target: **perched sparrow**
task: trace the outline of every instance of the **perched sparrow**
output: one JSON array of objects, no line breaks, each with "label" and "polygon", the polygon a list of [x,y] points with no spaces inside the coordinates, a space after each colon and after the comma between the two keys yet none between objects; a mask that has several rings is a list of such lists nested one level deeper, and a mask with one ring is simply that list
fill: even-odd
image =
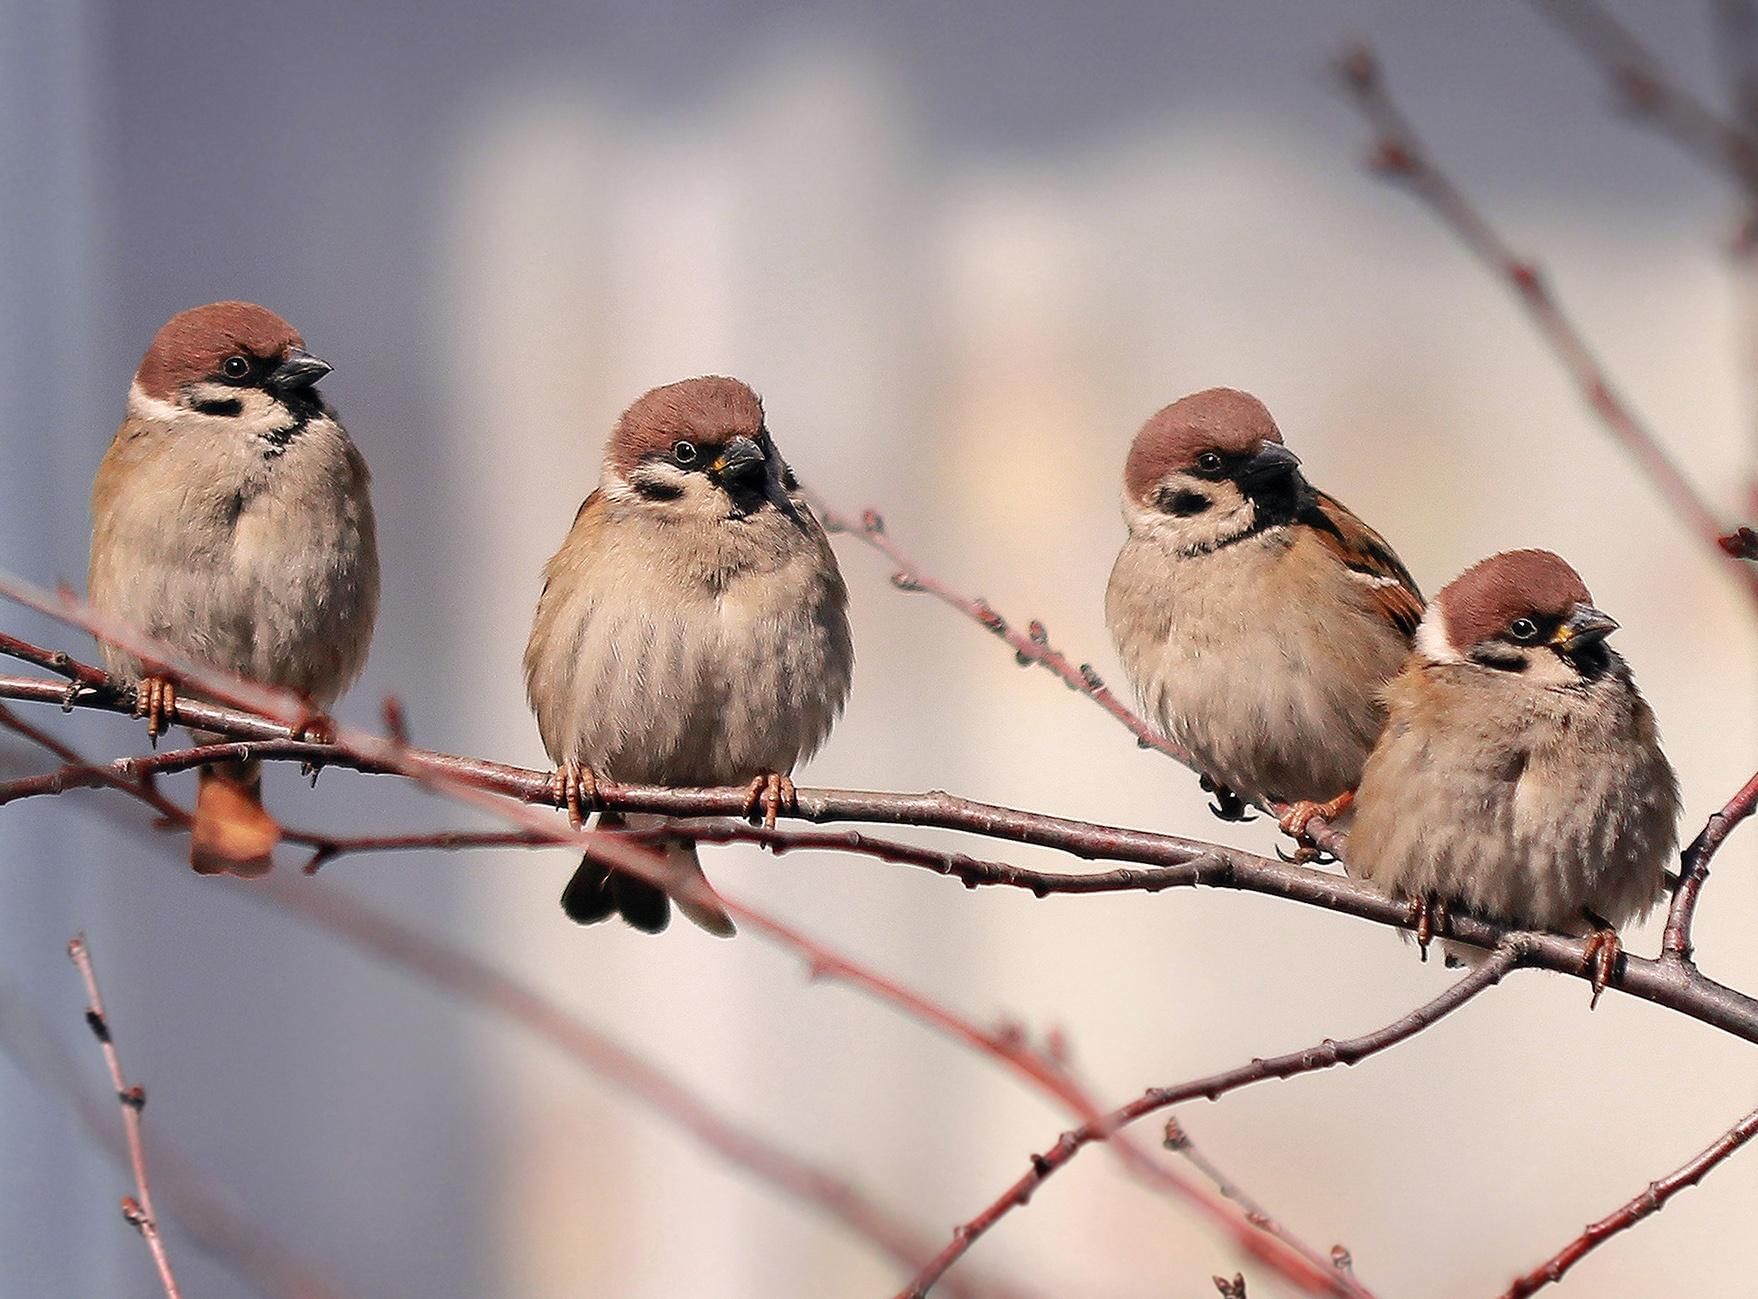
[{"label": "perched sparrow", "polygon": [[1674,849],[1680,805],[1676,776],[1660,749],[1655,721],[1623,660],[1604,643],[1617,623],[1594,607],[1580,576],[1558,556],[1542,550],[1517,550],[1483,560],[1446,586],[1427,609],[1408,663],[1387,688],[1388,721],[1360,783],[1348,853],[1349,870],[1399,897],[1454,907],[1512,926],[1595,934],[1596,985],[1602,988],[1617,954],[1615,928],[1646,913],[1663,891],[1665,863]]},{"label": "perched sparrow", "polygon": [[1238,815],[1244,800],[1297,804],[1282,823],[1297,834],[1315,812],[1335,817],[1346,805],[1382,723],[1378,690],[1400,667],[1423,612],[1417,584],[1385,541],[1344,507],[1307,483],[1266,407],[1247,393],[1218,387],[1185,397],[1155,414],[1137,434],[1126,463],[1122,508],[1130,532],[1112,572],[1106,598],[1107,622],[1144,709],[1220,789],[1219,812]]},{"label": "perched sparrow", "polygon": [[[526,690],[546,748],[558,765],[558,794],[577,818],[591,801],[595,778],[693,787],[751,782],[753,810],[761,797],[771,823],[778,805],[793,798],[790,769],[822,744],[847,698],[853,659],[844,585],[833,552],[769,435],[759,397],[737,379],[704,376],[644,394],[621,416],[607,445],[599,487],[584,502],[563,545],[549,563],[525,657]],[[670,918],[666,891],[625,872],[610,872],[588,856],[562,894],[564,911],[580,924],[601,920],[615,910],[638,929],[658,933]],[[670,840],[662,848],[680,910],[709,932],[730,936],[734,927],[706,884],[693,845]],[[664,819],[604,813],[599,825],[649,828]]]},{"label": "perched sparrow", "polygon": [[[98,470],[91,499],[94,522],[88,584],[92,606],[206,664],[303,695],[316,710],[331,705],[364,666],[378,603],[379,571],[367,466],[314,385],[332,368],[304,350],[302,337],[272,311],[244,302],[220,302],[176,314],[156,335],[133,379],[124,419]],[[190,862],[201,873],[260,874],[268,869],[279,829],[262,806],[259,763],[225,763],[200,770]],[[141,682],[141,707],[154,740],[175,710],[175,690],[162,678]],[[112,673],[137,677],[142,663],[121,647],[105,643],[102,650]]]}]

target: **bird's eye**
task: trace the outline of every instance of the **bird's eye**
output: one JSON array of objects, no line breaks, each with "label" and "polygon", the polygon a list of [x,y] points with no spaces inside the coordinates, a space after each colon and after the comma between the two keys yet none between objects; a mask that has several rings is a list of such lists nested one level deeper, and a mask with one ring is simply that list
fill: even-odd
[{"label": "bird's eye", "polygon": [[1530,619],[1522,617],[1514,619],[1509,625],[1509,633],[1514,640],[1522,642],[1529,642],[1537,638],[1538,632],[1536,624]]},{"label": "bird's eye", "polygon": [[1222,458],[1216,451],[1205,451],[1196,457],[1196,466],[1201,472],[1210,474],[1218,473],[1222,467]]},{"label": "bird's eye", "polygon": [[234,355],[225,359],[221,368],[223,374],[227,377],[233,379],[240,379],[248,375],[250,368],[249,360],[244,355]]},{"label": "bird's eye", "polygon": [[688,466],[694,464],[698,459],[699,453],[695,444],[687,440],[679,440],[672,446],[672,457],[679,466]]}]

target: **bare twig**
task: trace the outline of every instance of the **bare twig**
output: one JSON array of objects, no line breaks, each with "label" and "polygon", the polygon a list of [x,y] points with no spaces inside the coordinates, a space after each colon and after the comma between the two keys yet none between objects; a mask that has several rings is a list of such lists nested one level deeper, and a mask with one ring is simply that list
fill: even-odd
[{"label": "bare twig", "polygon": [[966,596],[918,566],[891,537],[878,510],[864,509],[858,523],[814,498],[813,506],[828,532],[855,536],[887,557],[896,567],[890,581],[899,591],[926,593],[988,630],[1011,647],[1020,666],[1040,666],[1059,678],[1070,689],[1091,699],[1133,734],[1140,747],[1159,751],[1188,767],[1193,765],[1190,755],[1167,739],[1116,697],[1089,663],[1076,664],[1050,643],[1043,623],[1033,619],[1022,633],[982,598]]},{"label": "bare twig", "polygon": [[1103,1122],[1067,1131],[1046,1151],[1032,1156],[1029,1170],[973,1218],[959,1226],[943,1251],[899,1294],[898,1299],[920,1299],[969,1248],[1013,1209],[1023,1207],[1049,1178],[1085,1148],[1146,1115],[1198,1097],[1212,1100],[1248,1084],[1354,1063],[1403,1042],[1458,1009],[1526,961],[1529,953],[1522,940],[1512,939],[1439,996],[1372,1033],[1339,1042],[1328,1038],[1316,1046],[1264,1059],[1178,1085],[1153,1089],[1106,1115]]},{"label": "bare twig", "polygon": [[[1435,214],[1482,264],[1512,289],[1552,351],[1570,374],[1607,431],[1628,452],[1678,517],[1725,561],[1720,539],[1728,530],[1613,384],[1576,324],[1564,310],[1537,264],[1517,254],[1457,185],[1434,162],[1405,114],[1388,92],[1375,53],[1366,46],[1356,46],[1338,62],[1342,81],[1353,101],[1377,133],[1372,164],[1379,173],[1402,184]],[[1758,601],[1758,573],[1731,564],[1728,569],[1753,601]]]},{"label": "bare twig", "polygon": [[1650,126],[1716,170],[1727,175],[1748,194],[1758,192],[1758,139],[1686,88],[1661,62],[1651,49],[1596,0],[1534,0],[1537,5],[1603,73],[1622,104],[1635,120]]},{"label": "bare twig", "polygon": [[[914,1270],[933,1250],[915,1230],[846,1179],[740,1127],[666,1071],[543,994],[484,961],[423,934],[353,896],[344,903],[323,890],[272,879],[245,896],[271,902],[279,910],[328,935],[526,1029],[596,1077],[689,1134],[706,1149],[766,1185],[831,1218],[901,1266]],[[966,1296],[1010,1294],[995,1283],[982,1282],[962,1291]]]},{"label": "bare twig", "polygon": [[[1177,1116],[1168,1116],[1165,1124],[1163,1144],[1169,1150],[1177,1153],[1207,1178],[1225,1198],[1238,1205],[1249,1220],[1271,1234],[1283,1238],[1294,1248],[1301,1250],[1319,1268],[1335,1267],[1335,1250],[1323,1257],[1295,1237],[1285,1234],[1283,1227],[1257,1200],[1195,1144],[1187,1129]],[[1216,1278],[1218,1286],[1222,1279]]]},{"label": "bare twig", "polygon": [[1758,806],[1758,773],[1756,773],[1726,805],[1710,817],[1704,827],[1682,854],[1680,881],[1670,906],[1662,943],[1663,958],[1689,963],[1692,956],[1691,930],[1702,887],[1708,876],[1710,861],[1737,825],[1751,815]]},{"label": "bare twig", "polygon": [[1682,1167],[1645,1187],[1644,1191],[1606,1217],[1586,1227],[1582,1233],[1538,1267],[1516,1279],[1503,1294],[1500,1299],[1523,1299],[1548,1285],[1559,1281],[1576,1263],[1608,1239],[1632,1227],[1658,1211],[1677,1193],[1700,1182],[1707,1174],[1758,1134],[1758,1110],[1752,1111]]},{"label": "bare twig", "polygon": [[[237,1212],[238,1197],[226,1193],[157,1134],[150,1141],[156,1209],[161,1221],[175,1223],[192,1246],[226,1269],[257,1294],[285,1299],[343,1299],[343,1292],[319,1275],[269,1233]],[[108,1086],[102,1099],[85,1083],[85,1071],[17,988],[0,980],[0,1048],[20,1072],[44,1096],[63,1108],[104,1155],[126,1171],[131,1162],[124,1132],[114,1124],[115,1094]]]},{"label": "bare twig", "polygon": [[82,934],[70,939],[66,948],[84,983],[89,1001],[84,1016],[104,1055],[122,1114],[136,1194],[122,1198],[122,1215],[140,1233],[151,1254],[167,1299],[180,1299],[180,1294],[158,1224],[141,1133],[141,1115],[146,1102],[144,1087],[127,1083],[112,1035],[89,950]]},{"label": "bare twig", "polygon": [[[1050,642],[1044,624],[1032,619],[1022,634],[983,598],[964,595],[911,560],[892,539],[878,511],[866,508],[858,525],[816,499],[813,504],[830,532],[855,536],[899,566],[892,576],[892,584],[902,591],[926,593],[1003,640],[1014,650],[1017,664],[1044,668],[1075,692],[1090,699],[1133,734],[1140,748],[1156,750],[1206,778],[1192,758],[1116,697],[1088,662],[1077,665]],[[1309,819],[1304,837],[1323,851],[1338,856],[1345,837],[1317,815]],[[1281,804],[1265,804],[1263,809],[1278,817],[1288,808]]]}]

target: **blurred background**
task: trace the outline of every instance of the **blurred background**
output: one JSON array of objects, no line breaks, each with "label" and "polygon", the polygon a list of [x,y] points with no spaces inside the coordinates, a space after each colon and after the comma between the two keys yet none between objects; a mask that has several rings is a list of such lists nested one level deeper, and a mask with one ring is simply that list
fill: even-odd
[{"label": "blurred background", "polygon": [[[1123,453],[1142,419],[1185,391],[1231,383],[1264,397],[1316,480],[1385,531],[1428,591],[1491,550],[1547,545],[1580,567],[1656,709],[1687,796],[1687,836],[1751,774],[1758,743],[1758,646],[1750,607],[1610,443],[1507,294],[1415,203],[1363,171],[1368,135],[1327,72],[1347,38],[1370,37],[1429,145],[1523,249],[1539,257],[1629,396],[1721,511],[1748,509],[1753,458],[1752,273],[1728,252],[1742,213],[1731,185],[1619,116],[1598,73],[1528,4],[881,4],[623,0],[250,6],[0,1],[0,566],[36,581],[83,583],[88,486],[149,336],[173,311],[221,297],[256,299],[287,316],[338,370],[325,386],[373,466],[387,588],[371,665],[340,713],[367,724],[397,694],[420,744],[543,766],[518,664],[542,565],[595,481],[603,432],[650,385],[711,371],[751,380],[800,476],[837,507],[877,506],[921,562],[1122,682],[1101,618]],[[115,1211],[127,1182],[69,1110],[70,1076],[101,1102],[106,1088],[63,942],[89,933],[129,1073],[149,1088],[148,1131],[341,1296],[886,1296],[902,1277],[864,1242],[711,1156],[689,1136],[509,1023],[309,927],[249,884],[195,878],[132,804],[89,792],[6,807],[0,825],[0,1243],[0,1295],[157,1294],[144,1249]],[[1752,1104],[1758,1056],[1730,1038],[1616,994],[1590,1015],[1581,983],[1525,973],[1391,1055],[1181,1111],[1195,1140],[1307,1240],[1346,1245],[1383,1295],[1485,1295],[1702,1146]],[[515,975],[661,1064],[743,1125],[847,1175],[940,1243],[1067,1125],[1015,1079],[752,939],[574,928],[557,909],[565,852],[352,858],[306,880],[289,854],[279,882],[344,908],[368,902]],[[1101,1099],[1380,1025],[1454,978],[1385,929],[1259,897],[1204,892],[1035,899],[858,859],[705,849],[714,880],[981,1019],[1063,1031]],[[892,590],[879,557],[843,540],[860,658],[850,711],[801,784],[956,793],[1271,850],[1272,829],[1213,822],[1192,778],[941,606]],[[973,1250],[966,1265],[1050,1295],[1198,1296],[1239,1263],[1223,1242],[1091,1152]],[[1559,1294],[1750,1294],[1758,1159],[1749,1153],[1571,1274]],[[271,772],[269,805],[289,823],[377,831],[469,824],[468,815],[377,778]],[[1758,832],[1724,853],[1699,923],[1700,960],[1717,979],[1758,988]],[[1703,95],[1726,86],[1710,4],[1614,6]],[[187,1295],[223,1299],[254,1290],[190,1241],[161,1188],[167,1240]],[[97,754],[143,750],[138,723],[32,713]],[[9,609],[4,628],[81,651],[84,640]],[[0,775],[43,769],[44,758],[6,740]]]}]

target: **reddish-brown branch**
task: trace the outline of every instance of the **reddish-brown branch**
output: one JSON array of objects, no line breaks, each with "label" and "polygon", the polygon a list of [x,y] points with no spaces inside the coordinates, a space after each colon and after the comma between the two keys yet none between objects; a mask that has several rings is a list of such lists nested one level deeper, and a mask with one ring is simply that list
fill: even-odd
[{"label": "reddish-brown branch", "polygon": [[[689,1134],[706,1149],[770,1187],[831,1218],[905,1268],[916,1269],[933,1250],[920,1234],[846,1179],[740,1127],[668,1073],[585,1020],[488,963],[423,934],[354,897],[344,903],[323,890],[273,879],[245,893],[251,899],[266,899],[293,918],[526,1029],[593,1075]],[[986,1281],[966,1288],[962,1294],[1003,1296],[1012,1292]]]},{"label": "reddish-brown branch", "polygon": [[141,1134],[141,1115],[147,1099],[143,1088],[127,1082],[113,1038],[87,942],[81,934],[68,941],[67,950],[84,983],[88,998],[85,1020],[101,1047],[122,1114],[128,1152],[136,1193],[122,1199],[122,1214],[147,1243],[167,1299],[181,1299],[159,1226]]},{"label": "reddish-brown branch", "polygon": [[1024,1206],[1044,1183],[1089,1144],[1101,1140],[1150,1113],[1199,1097],[1212,1100],[1246,1085],[1270,1079],[1281,1079],[1342,1064],[1351,1065],[1404,1041],[1468,1003],[1529,959],[1530,953],[1523,939],[1514,937],[1439,996],[1374,1032],[1340,1042],[1328,1038],[1316,1046],[1250,1063],[1175,1086],[1156,1088],[1108,1113],[1102,1121],[1065,1132],[1049,1150],[1032,1156],[1030,1169],[973,1218],[956,1228],[950,1244],[899,1294],[898,1299],[921,1299],[968,1249],[1012,1210]]},{"label": "reddish-brown branch", "polygon": [[1758,1134],[1758,1110],[1752,1111],[1681,1168],[1648,1185],[1643,1192],[1606,1217],[1587,1226],[1582,1233],[1538,1267],[1516,1279],[1500,1299],[1524,1299],[1546,1286],[1559,1281],[1576,1263],[1608,1239],[1632,1227],[1661,1209],[1675,1194],[1700,1182],[1707,1174]]},{"label": "reddish-brown branch", "polygon": [[1669,909],[1662,945],[1663,957],[1688,963],[1692,956],[1691,931],[1702,888],[1707,878],[1711,859],[1739,823],[1752,815],[1758,804],[1758,773],[1756,773],[1726,805],[1710,817],[1702,830],[1682,854],[1680,881]]},{"label": "reddish-brown branch", "polygon": [[928,594],[994,634],[1012,648],[1019,666],[1040,666],[1059,678],[1068,688],[1092,700],[1132,733],[1140,747],[1158,751],[1190,767],[1193,759],[1117,698],[1089,663],[1076,664],[1050,643],[1044,624],[1033,619],[1022,633],[981,597],[966,596],[918,566],[890,537],[881,514],[870,508],[863,511],[857,523],[815,498],[812,504],[828,532],[855,536],[887,557],[896,566],[890,581],[898,590]]},{"label": "reddish-brown branch", "polygon": [[[1014,650],[1017,664],[1044,668],[1075,692],[1091,700],[1133,734],[1139,747],[1156,750],[1203,776],[1193,758],[1118,699],[1088,662],[1078,665],[1050,643],[1044,624],[1032,619],[1022,634],[983,598],[965,595],[916,564],[892,539],[878,511],[866,508],[858,525],[816,499],[814,505],[829,532],[855,536],[896,564],[891,583],[901,590],[928,594],[1001,639]],[[1304,837],[1323,851],[1339,856],[1345,837],[1322,817],[1310,817]],[[1264,809],[1279,817],[1288,810],[1285,804],[1266,804]]]},{"label": "reddish-brown branch", "polygon": [[[868,992],[907,1015],[983,1052],[1068,1108],[1083,1123],[1097,1119],[1097,1108],[1060,1066],[1010,1036],[995,1033],[810,938],[768,914],[723,894],[718,902],[737,921],[796,953],[816,975],[836,978]],[[551,843],[568,846],[664,887],[670,884],[655,853],[612,834],[573,830],[489,787],[479,774],[460,771],[478,764],[446,755],[429,755],[409,747],[400,737],[389,740],[347,727],[335,726],[329,763],[406,776],[457,801],[485,809]],[[152,668],[192,687],[196,693],[257,712],[290,732],[302,729],[309,716],[304,702],[284,692],[213,671],[177,651],[63,596],[59,600],[17,579],[0,579],[0,593],[126,648]],[[1136,1174],[1191,1206],[1235,1241],[1306,1292],[1360,1295],[1366,1292],[1346,1278],[1314,1274],[1308,1261],[1283,1243],[1258,1231],[1215,1197],[1127,1141],[1115,1142],[1120,1157]],[[180,700],[175,720],[208,728],[207,720],[196,722]],[[65,749],[71,765],[92,766]]]},{"label": "reddish-brown branch", "polygon": [[[1402,109],[1389,95],[1375,54],[1365,45],[1349,50],[1339,62],[1342,80],[1353,101],[1377,133],[1372,165],[1382,175],[1399,182],[1424,203],[1485,267],[1511,288],[1544,339],[1576,383],[1604,427],[1631,456],[1673,510],[1723,561],[1727,558],[1719,542],[1728,529],[1615,387],[1572,318],[1566,313],[1537,264],[1518,255],[1449,176],[1437,167]],[[1728,570],[1753,600],[1758,602],[1758,573],[1730,563]]]},{"label": "reddish-brown branch", "polygon": [[1535,0],[1536,4],[1602,72],[1621,103],[1634,119],[1650,126],[1717,171],[1724,173],[1749,194],[1758,193],[1758,140],[1686,88],[1668,72],[1652,50],[1596,0]]},{"label": "reddish-brown branch", "polygon": [[[794,815],[811,822],[852,821],[946,829],[1053,849],[1087,860],[1133,861],[1154,870],[1072,873],[1046,872],[916,847],[888,858],[960,878],[967,886],[1016,886],[1039,894],[1219,887],[1263,894],[1401,929],[1411,928],[1408,907],[1346,877],[1176,836],[1095,824],[1001,807],[938,792],[913,794],[801,788]],[[1758,1043],[1758,1001],[1703,976],[1694,968],[1628,956],[1611,986]],[[179,720],[206,730],[253,737],[249,752],[266,760],[320,760],[327,766],[370,772],[392,771],[385,763],[331,746],[289,741],[287,725],[260,715],[179,698]],[[600,783],[597,794],[607,808],[680,817],[738,817],[748,802],[747,788],[685,789]],[[409,759],[479,792],[530,803],[549,804],[553,796],[549,773],[473,758],[410,748]],[[1534,967],[1586,978],[1587,958],[1583,940],[1551,934],[1522,935]],[[60,687],[37,679],[0,676],[0,698],[59,704]],[[1508,932],[1467,915],[1451,918],[1450,937],[1488,949],[1501,943]],[[72,762],[121,776],[130,763],[155,762],[160,772],[197,761],[193,749],[98,765]],[[887,859],[869,835],[801,845],[861,851]],[[789,831],[764,833],[703,828],[704,837],[742,837],[780,847]],[[127,713],[129,708],[94,693],[81,695],[77,707]],[[532,832],[531,840],[554,841],[549,834]]]},{"label": "reddish-brown branch", "polygon": [[[1175,1114],[1165,1121],[1163,1143],[1166,1149],[1178,1154],[1205,1176],[1226,1199],[1238,1205],[1248,1220],[1266,1232],[1284,1239],[1293,1247],[1300,1250],[1320,1269],[1336,1267],[1337,1248],[1322,1257],[1297,1238],[1287,1234],[1282,1226],[1252,1195],[1196,1145],[1183,1124]],[[1224,1294],[1229,1292],[1218,1276],[1215,1281]],[[1239,1281],[1239,1294],[1244,1295],[1243,1282]]]}]

